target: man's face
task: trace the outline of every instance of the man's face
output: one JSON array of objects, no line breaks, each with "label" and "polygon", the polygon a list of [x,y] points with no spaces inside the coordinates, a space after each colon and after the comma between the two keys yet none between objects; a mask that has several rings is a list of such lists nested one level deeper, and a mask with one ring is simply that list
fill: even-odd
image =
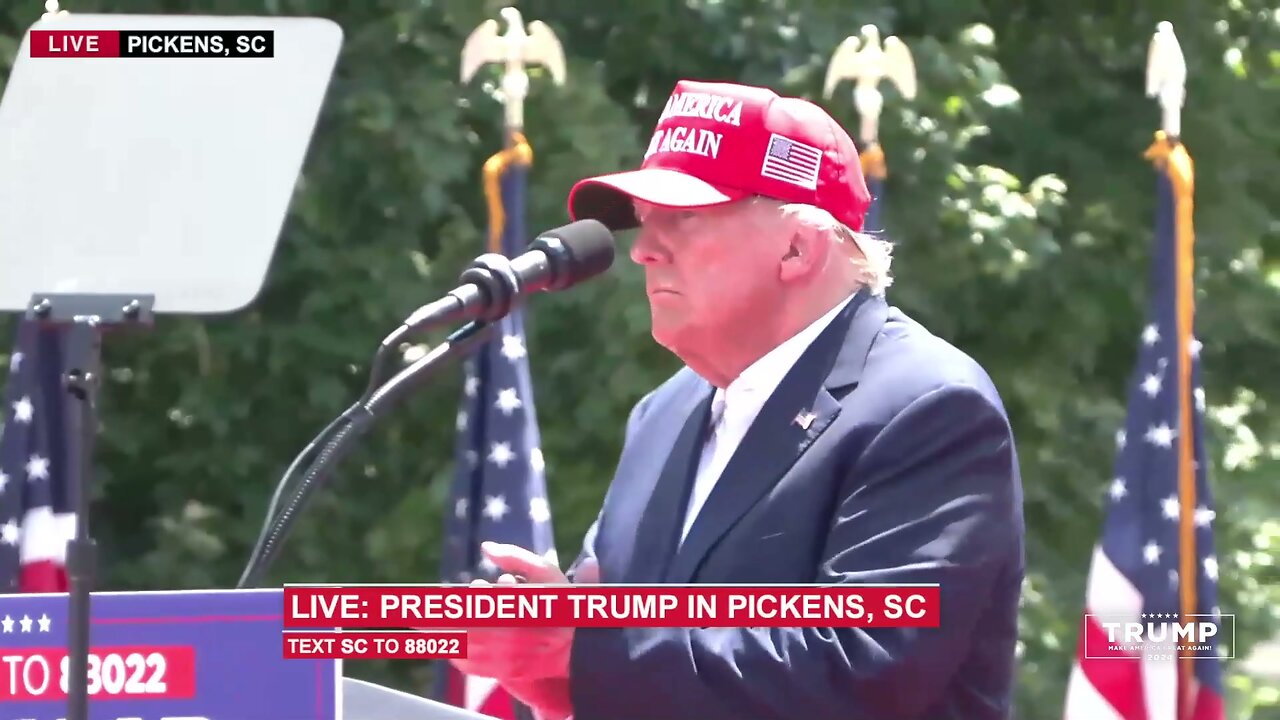
[{"label": "man's face", "polygon": [[635,209],[641,225],[630,254],[633,260],[644,267],[654,340],[679,355],[713,353],[768,317],[769,303],[780,286],[779,267],[787,245],[783,220],[772,206],[744,201],[707,209],[687,210],[659,208],[637,201]]}]

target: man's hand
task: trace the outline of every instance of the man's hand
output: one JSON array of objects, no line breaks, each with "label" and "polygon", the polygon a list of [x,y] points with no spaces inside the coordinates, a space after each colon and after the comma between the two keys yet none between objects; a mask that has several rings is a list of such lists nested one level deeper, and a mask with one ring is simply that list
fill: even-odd
[{"label": "man's hand", "polygon": [[[567,677],[570,649],[573,637],[573,628],[482,628],[468,631],[468,658],[452,661],[464,673],[494,678],[501,682],[534,680],[557,677]],[[486,542],[480,548],[487,558],[504,573],[497,579],[497,584],[517,584],[517,575],[532,583],[546,584],[567,583],[567,578],[559,568],[540,556],[519,546]],[[486,580],[475,580],[471,586],[490,586]]]},{"label": "man's hand", "polygon": [[[557,566],[549,562],[541,556],[515,545],[490,542],[485,542],[480,545],[483,553],[505,573],[498,582],[515,582],[515,575],[523,576],[528,582],[543,584],[562,584],[569,581]],[[599,582],[599,569],[595,562],[584,563],[576,574],[574,583],[594,584]]]},{"label": "man's hand", "polygon": [[[568,690],[568,676],[574,629],[569,628],[481,628],[468,631],[468,658],[451,661],[455,667],[466,674],[493,678],[515,696],[547,717],[564,717],[571,713]],[[503,573],[497,580],[498,584],[516,584],[518,575],[531,584],[563,584],[569,581],[558,567],[539,555],[515,545],[485,542],[480,549]],[[580,583],[594,583],[599,581],[598,565],[585,565],[576,573],[575,580]],[[472,586],[489,586],[487,581],[475,580]]]}]

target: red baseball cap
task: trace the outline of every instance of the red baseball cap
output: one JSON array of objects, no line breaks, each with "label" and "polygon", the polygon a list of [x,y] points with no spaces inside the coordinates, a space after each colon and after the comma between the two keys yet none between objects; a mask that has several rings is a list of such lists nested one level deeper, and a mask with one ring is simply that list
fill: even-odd
[{"label": "red baseball cap", "polygon": [[703,208],[724,204],[755,195],[820,207],[853,230],[860,231],[871,200],[863,175],[858,152],[848,133],[821,107],[803,99],[779,96],[769,88],[683,80],[676,85],[665,106],[640,169],[588,178],[576,183],[568,197],[570,219],[595,218],[615,231],[638,227],[632,201],[636,199],[667,208]]}]

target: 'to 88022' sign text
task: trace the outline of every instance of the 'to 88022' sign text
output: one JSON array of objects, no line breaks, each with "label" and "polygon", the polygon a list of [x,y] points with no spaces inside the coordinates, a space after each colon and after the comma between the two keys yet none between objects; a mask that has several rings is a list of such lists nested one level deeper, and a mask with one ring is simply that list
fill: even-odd
[{"label": "'to 88022' sign text", "polygon": [[[87,659],[87,692],[91,695],[146,695],[163,697],[167,691],[167,662],[163,653],[153,651],[146,654],[135,652],[126,654],[114,653],[99,654],[91,653]],[[62,656],[59,665],[59,689],[64,694],[69,692],[69,656]]]},{"label": "'to 88022' sign text", "polygon": [[[87,690],[91,697],[138,697],[179,699],[193,697],[195,687],[195,654],[193,648],[181,646],[159,647],[95,647],[88,657]],[[52,700],[66,698],[69,688],[69,657],[63,648],[26,648],[0,655],[0,702],[7,700]]]}]

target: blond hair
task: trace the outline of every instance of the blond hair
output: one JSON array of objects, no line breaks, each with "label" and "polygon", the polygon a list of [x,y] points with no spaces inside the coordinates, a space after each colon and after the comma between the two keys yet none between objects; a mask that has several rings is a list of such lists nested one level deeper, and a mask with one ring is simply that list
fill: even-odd
[{"label": "blond hair", "polygon": [[[830,234],[836,244],[842,248],[856,269],[858,282],[869,289],[874,296],[882,296],[893,283],[891,271],[893,247],[892,243],[867,233],[856,232],[836,219],[827,210],[803,203],[778,204],[783,216]],[[855,247],[860,253],[852,252]]]}]

